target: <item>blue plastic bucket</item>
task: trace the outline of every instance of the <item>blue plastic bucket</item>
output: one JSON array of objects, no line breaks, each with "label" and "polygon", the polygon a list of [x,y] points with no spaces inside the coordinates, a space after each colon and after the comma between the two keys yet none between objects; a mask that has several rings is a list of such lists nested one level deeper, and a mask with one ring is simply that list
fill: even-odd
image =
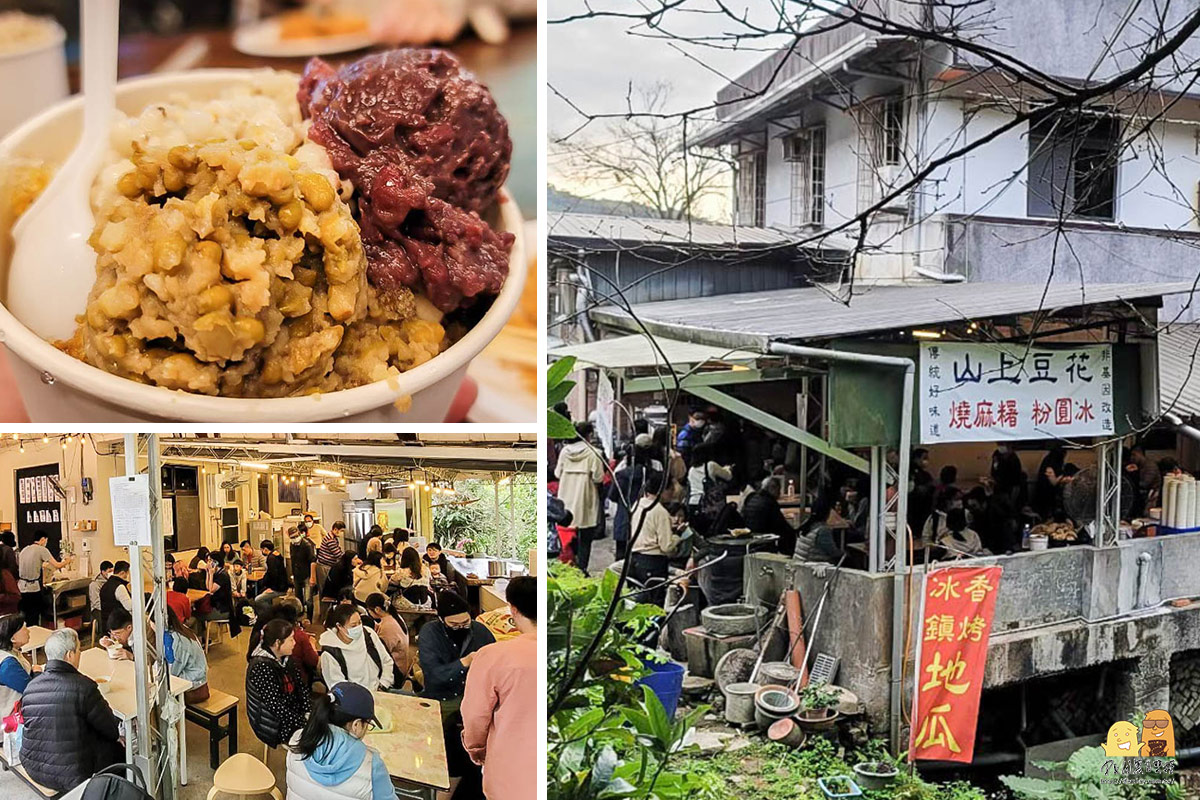
[{"label": "blue plastic bucket", "polygon": [[638,680],[639,684],[647,686],[653,691],[663,705],[668,717],[673,718],[677,710],[678,702],[682,692],[683,679],[685,672],[684,665],[669,661],[665,663],[646,662],[645,666],[652,672]]}]

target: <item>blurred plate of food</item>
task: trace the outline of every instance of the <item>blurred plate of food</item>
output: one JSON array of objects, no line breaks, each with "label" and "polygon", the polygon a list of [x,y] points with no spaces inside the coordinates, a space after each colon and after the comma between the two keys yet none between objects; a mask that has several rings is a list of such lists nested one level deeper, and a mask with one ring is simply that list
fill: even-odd
[{"label": "blurred plate of food", "polygon": [[233,47],[243,54],[264,57],[303,57],[335,54],[367,48],[376,43],[367,16],[351,10],[320,10],[313,7],[286,12],[239,26],[234,33]]},{"label": "blurred plate of food", "polygon": [[[529,269],[520,301],[509,320],[496,337],[471,363],[467,374],[477,382],[478,396],[467,417],[470,422],[529,422],[537,420],[537,307],[538,291],[537,252],[534,246],[527,251]],[[526,221],[525,240],[532,243],[537,241],[536,221]]]}]

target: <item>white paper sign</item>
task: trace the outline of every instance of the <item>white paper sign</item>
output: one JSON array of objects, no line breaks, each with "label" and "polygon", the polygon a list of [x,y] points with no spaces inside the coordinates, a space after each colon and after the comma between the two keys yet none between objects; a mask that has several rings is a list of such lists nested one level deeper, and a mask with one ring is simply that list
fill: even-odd
[{"label": "white paper sign", "polygon": [[961,441],[1029,440],[1059,437],[1107,436],[1114,433],[1112,348],[1107,345],[1074,347],[1066,349],[1033,349],[1017,344],[925,342],[921,344],[919,404],[921,443],[926,444]]},{"label": "white paper sign", "polygon": [[613,444],[615,391],[611,380],[606,371],[600,370],[597,388],[595,426],[595,431],[608,458],[613,458]]},{"label": "white paper sign", "polygon": [[114,543],[118,546],[147,546],[151,544],[150,505],[149,475],[140,474],[133,476],[122,476],[110,478],[110,491],[114,537]]}]

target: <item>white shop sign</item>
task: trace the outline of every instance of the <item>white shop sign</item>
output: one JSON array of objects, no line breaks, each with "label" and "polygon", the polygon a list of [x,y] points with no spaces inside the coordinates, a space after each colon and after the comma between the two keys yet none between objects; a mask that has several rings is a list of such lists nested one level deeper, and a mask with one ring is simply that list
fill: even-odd
[{"label": "white shop sign", "polygon": [[925,342],[921,344],[919,397],[920,439],[923,444],[969,441],[1023,440],[1059,437],[1107,436],[1114,433],[1112,348],[1106,345],[1053,349],[1030,348],[1017,344]]}]

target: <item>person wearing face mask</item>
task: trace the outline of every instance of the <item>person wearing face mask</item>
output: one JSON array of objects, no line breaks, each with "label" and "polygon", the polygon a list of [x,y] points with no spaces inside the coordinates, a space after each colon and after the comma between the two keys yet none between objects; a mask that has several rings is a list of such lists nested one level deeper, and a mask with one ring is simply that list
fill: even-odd
[{"label": "person wearing face mask", "polygon": [[403,676],[407,675],[410,664],[409,653],[410,638],[407,626],[393,610],[391,602],[385,594],[377,592],[366,598],[366,606],[369,614],[375,622],[376,631],[386,646],[393,660],[397,677],[396,686],[403,682]]},{"label": "person wearing face mask", "polygon": [[372,727],[381,727],[375,713],[375,701],[370,691],[355,683],[343,682],[332,685],[329,693],[318,698],[305,727],[290,738],[286,763],[286,785],[288,800],[394,800],[396,793],[381,755],[362,741]]},{"label": "person wearing face mask", "polygon": [[317,583],[316,548],[305,530],[301,530],[302,526],[289,528],[289,555],[291,563],[291,573],[296,596],[305,604],[306,609],[311,610]]},{"label": "person wearing face mask", "polygon": [[246,678],[247,718],[256,737],[271,748],[287,742],[303,727],[310,708],[309,690],[299,675],[297,665],[292,657],[296,642],[294,624],[283,619],[273,619],[263,627],[259,644],[252,654],[247,667]]},{"label": "person wearing face mask", "polygon": [[88,589],[89,610],[93,612],[100,611],[101,606],[100,593],[104,585],[112,575],[114,566],[113,562],[106,560],[100,564],[100,570],[89,584]]},{"label": "person wearing face mask", "polygon": [[348,681],[356,683],[372,691],[391,688],[394,681],[393,667],[394,663],[389,651],[375,631],[363,626],[360,612],[357,607],[348,603],[343,603],[333,608],[326,619],[327,629],[320,637],[320,666],[323,677],[327,685]]},{"label": "person wearing face mask", "polygon": [[425,681],[424,696],[442,701],[459,701],[462,696],[467,674],[476,651],[495,642],[495,638],[485,626],[471,618],[466,600],[453,591],[442,591],[437,597],[438,620],[427,623],[420,631],[419,658]]}]

